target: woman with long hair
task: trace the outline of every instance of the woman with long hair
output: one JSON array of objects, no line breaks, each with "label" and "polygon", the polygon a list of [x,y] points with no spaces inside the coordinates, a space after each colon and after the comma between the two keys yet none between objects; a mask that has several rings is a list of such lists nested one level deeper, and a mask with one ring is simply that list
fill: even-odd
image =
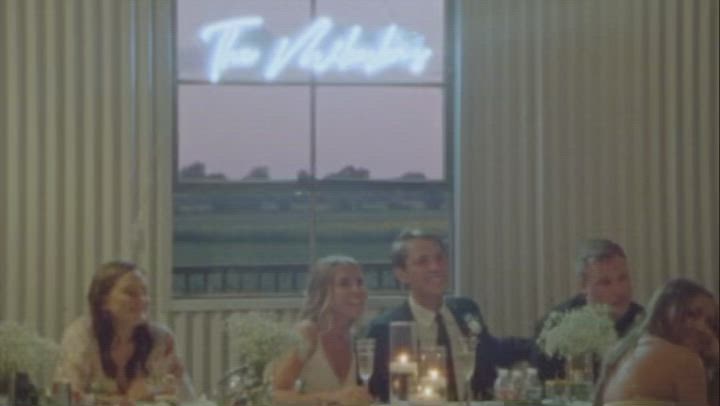
[{"label": "woman with long hair", "polygon": [[358,384],[351,331],[354,323],[363,315],[367,294],[360,265],[350,257],[334,255],[319,259],[310,272],[306,297],[297,329],[302,338],[303,344],[277,363],[274,371],[273,390],[274,401],[278,404],[305,404],[309,405],[332,404],[342,405],[347,404],[370,403],[371,398],[366,389]]},{"label": "woman with long hair", "polygon": [[596,387],[595,405],[702,405],[708,405],[708,369],[716,371],[718,363],[718,303],[710,292],[696,283],[681,277],[669,281],[654,294],[643,322],[622,340],[605,358],[601,375]]},{"label": "woman with long hair", "polygon": [[138,267],[131,262],[114,261],[102,264],[93,277],[89,290],[88,299],[90,314],[75,321],[66,329],[63,337],[61,359],[55,374],[55,380],[70,383],[75,399],[81,399],[90,394],[97,396],[132,402],[140,400],[146,401],[165,396],[181,399],[192,399],[193,393],[182,364],[176,354],[172,334],[165,328],[148,320],[149,299],[146,278]]}]

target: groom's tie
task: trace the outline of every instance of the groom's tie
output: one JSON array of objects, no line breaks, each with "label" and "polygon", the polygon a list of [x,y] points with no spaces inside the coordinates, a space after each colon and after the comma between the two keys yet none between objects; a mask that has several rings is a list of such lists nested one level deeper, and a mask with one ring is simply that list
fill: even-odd
[{"label": "groom's tie", "polygon": [[447,393],[448,401],[456,401],[458,400],[453,358],[451,345],[449,335],[442,315],[438,312],[435,319],[438,329],[437,344],[443,346],[447,349],[446,360],[446,371],[448,379]]}]

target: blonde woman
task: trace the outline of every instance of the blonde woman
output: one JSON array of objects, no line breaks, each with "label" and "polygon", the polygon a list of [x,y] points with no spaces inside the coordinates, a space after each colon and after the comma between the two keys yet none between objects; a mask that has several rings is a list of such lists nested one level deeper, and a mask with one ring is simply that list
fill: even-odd
[{"label": "blonde woman", "polygon": [[278,362],[274,371],[273,390],[274,401],[279,404],[308,405],[346,405],[369,404],[372,400],[366,389],[358,384],[358,380],[351,331],[354,322],[360,318],[364,311],[367,294],[360,265],[350,257],[335,255],[319,259],[310,273],[305,302],[297,328],[303,339],[303,345]]},{"label": "blonde woman", "polygon": [[707,369],[717,372],[718,358],[718,303],[709,291],[690,280],[679,278],[668,281],[653,297],[646,318],[640,326],[621,341],[605,360],[595,399],[595,406],[648,405],[684,405],[703,406],[709,404],[708,398]]}]

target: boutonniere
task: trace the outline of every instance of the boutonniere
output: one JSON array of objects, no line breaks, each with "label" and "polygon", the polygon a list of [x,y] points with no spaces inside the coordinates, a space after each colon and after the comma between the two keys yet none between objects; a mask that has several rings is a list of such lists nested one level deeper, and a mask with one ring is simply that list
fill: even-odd
[{"label": "boutonniere", "polygon": [[469,331],[470,335],[477,337],[482,333],[482,326],[479,320],[475,315],[467,312],[464,316],[464,320],[467,327]]}]

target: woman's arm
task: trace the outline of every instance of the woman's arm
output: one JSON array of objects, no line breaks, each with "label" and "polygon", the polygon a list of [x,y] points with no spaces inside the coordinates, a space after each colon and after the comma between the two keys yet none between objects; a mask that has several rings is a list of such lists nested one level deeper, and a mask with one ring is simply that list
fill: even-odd
[{"label": "woman's arm", "polygon": [[160,377],[161,381],[159,386],[154,389],[154,396],[163,395],[174,395],[178,400],[185,401],[192,401],[196,398],[191,381],[182,361],[176,351],[174,336],[169,330],[159,326],[155,326],[156,331],[155,335],[161,344],[159,349],[160,351],[159,360],[153,363],[153,368],[157,368],[157,371],[150,371],[152,375]]},{"label": "woman's arm", "polygon": [[708,405],[707,392],[708,394],[705,369],[700,358],[694,353],[687,351],[679,355],[679,359],[677,364],[674,368],[675,374],[674,384],[677,403],[683,405]]},{"label": "woman's arm", "polygon": [[90,385],[90,363],[92,362],[89,352],[92,338],[90,332],[87,319],[80,319],[73,322],[64,332],[60,347],[60,358],[55,370],[53,380],[58,382],[70,384],[74,399],[79,400]]}]

